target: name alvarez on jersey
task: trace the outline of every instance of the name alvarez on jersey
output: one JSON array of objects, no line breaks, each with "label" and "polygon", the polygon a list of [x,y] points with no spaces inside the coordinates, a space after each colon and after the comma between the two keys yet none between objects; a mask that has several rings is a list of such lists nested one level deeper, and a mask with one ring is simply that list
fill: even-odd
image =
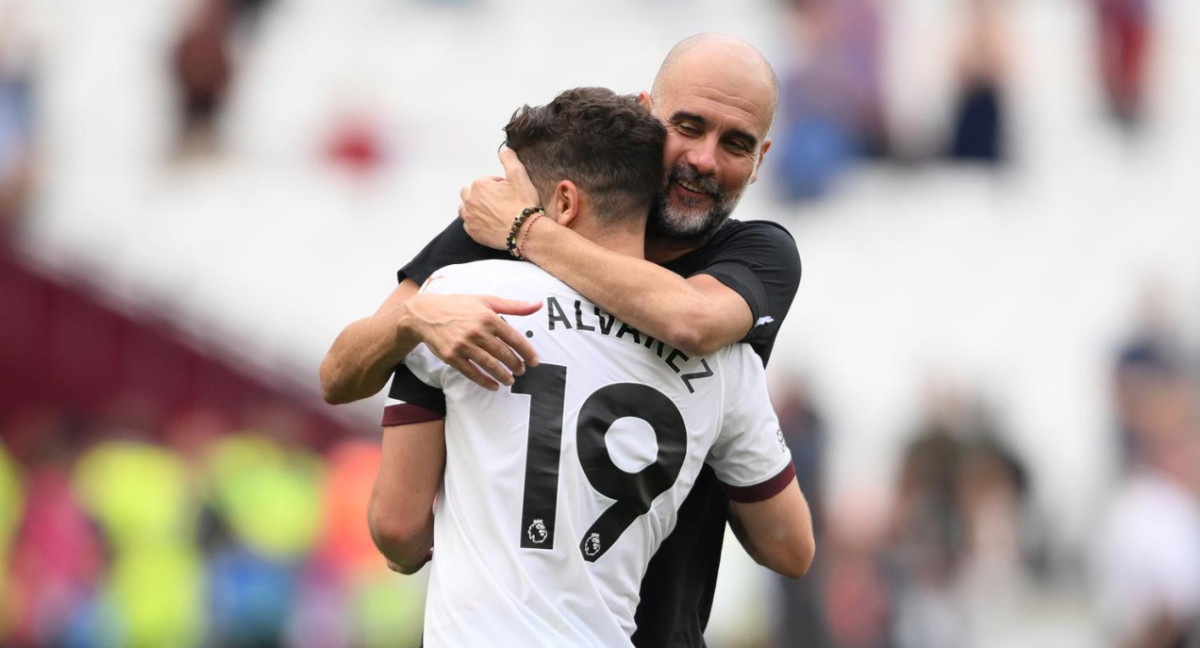
[{"label": "name alvarez on jersey", "polygon": [[[574,326],[556,297],[547,295],[543,301],[548,320],[546,329],[551,332],[566,330],[573,330],[583,332],[593,332],[618,339],[627,339],[648,349],[654,349],[654,353],[677,375],[691,394],[695,391],[692,381],[711,377],[715,374],[705,358],[699,360],[699,369],[685,374],[680,363],[686,363],[691,359],[687,354],[664,343],[636,329],[606,313],[599,307],[579,299],[573,300]],[[590,310],[594,318],[591,324],[585,323],[584,311]],[[533,337],[532,331],[526,331],[527,337]],[[615,324],[619,324],[615,334],[612,333]]]}]

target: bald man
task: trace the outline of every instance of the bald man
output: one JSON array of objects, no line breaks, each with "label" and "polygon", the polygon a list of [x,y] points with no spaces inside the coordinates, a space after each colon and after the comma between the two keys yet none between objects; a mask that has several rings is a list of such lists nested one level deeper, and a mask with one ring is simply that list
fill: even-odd
[{"label": "bald man", "polygon": [[[782,227],[765,221],[736,221],[728,218],[744,191],[754,180],[771,143],[768,136],[777,100],[777,83],[771,67],[752,45],[728,35],[700,34],[678,43],[664,60],[650,92],[638,97],[668,128],[663,162],[667,182],[647,225],[646,260],[616,254],[543,217],[512,231],[516,213],[542,203],[513,152],[502,150],[505,179],[482,178],[463,191],[462,221],[455,221],[399,273],[400,285],[373,316],[351,323],[337,338],[321,367],[322,388],[328,402],[348,402],[379,392],[396,367],[391,396],[426,409],[430,418],[444,413],[444,397],[421,386],[399,362],[421,340],[441,359],[481,385],[495,390],[538,361],[532,345],[502,320],[501,314],[526,315],[538,305],[479,296],[415,295],[420,282],[441,266],[489,258],[504,258],[509,239],[520,241],[522,254],[628,325],[689,355],[704,355],[734,342],[748,343],[766,364],[800,281],[800,261],[793,238]],[[680,511],[676,528],[656,553],[643,580],[634,644],[641,647],[701,646],[715,588],[726,519],[740,535],[739,521],[729,518],[729,500],[710,469],[703,470]],[[570,323],[582,328],[589,326],[578,313]],[[410,423],[385,415],[385,425]]]}]

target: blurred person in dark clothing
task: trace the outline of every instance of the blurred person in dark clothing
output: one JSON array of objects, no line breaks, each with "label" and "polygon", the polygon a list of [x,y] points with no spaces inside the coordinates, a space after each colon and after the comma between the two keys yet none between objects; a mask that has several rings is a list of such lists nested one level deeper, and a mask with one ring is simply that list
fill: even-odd
[{"label": "blurred person in dark clothing", "polygon": [[173,50],[172,68],[181,117],[181,132],[180,149],[183,154],[206,152],[216,147],[216,121],[223,106],[233,70],[230,49],[234,15],[230,0],[198,0]]},{"label": "blurred person in dark clothing", "polygon": [[1143,289],[1138,308],[1137,323],[1132,333],[1117,348],[1114,361],[1112,378],[1113,402],[1118,448],[1122,465],[1126,468],[1136,464],[1141,450],[1137,444],[1138,433],[1134,428],[1143,417],[1150,396],[1163,385],[1177,380],[1183,371],[1184,363],[1176,329],[1167,297],[1161,287],[1150,285]]},{"label": "blurred person in dark clothing", "polygon": [[1006,116],[1005,97],[1009,64],[1010,38],[1005,10],[997,0],[968,0],[967,14],[964,27],[958,43],[957,93],[949,153],[951,160],[981,162],[995,164],[1005,160]]},{"label": "blurred person in dark clothing", "polygon": [[[773,393],[773,399],[784,438],[791,452],[801,490],[808,499],[815,538],[819,546],[823,545],[822,537],[824,512],[822,503],[824,473],[823,468],[826,446],[826,428],[824,418],[818,409],[805,382],[797,378],[788,378]],[[824,582],[820,556],[804,579],[776,579],[783,594],[776,607],[780,617],[776,624],[778,635],[776,645],[780,647],[801,646],[808,648],[819,648],[831,645],[822,594]]]},{"label": "blurred person in dark clothing", "polygon": [[1153,0],[1093,0],[1096,13],[1098,65],[1109,112],[1120,125],[1131,128],[1140,125],[1144,114],[1147,65],[1154,43],[1154,31],[1152,26]]},{"label": "blurred person in dark clothing", "polygon": [[252,39],[257,36],[262,16],[274,2],[274,0],[232,0],[234,12],[239,31],[243,38]]},{"label": "blurred person in dark clothing", "polygon": [[958,504],[963,520],[962,564],[961,577],[967,594],[986,601],[996,595],[1017,591],[1032,568],[1040,566],[1033,560],[1039,556],[1041,528],[1038,517],[1033,515],[1029,474],[1022,460],[993,435],[969,441],[961,460],[958,481]]},{"label": "blurred person in dark clothing", "polygon": [[902,556],[901,561],[914,576],[940,584],[948,583],[955,571],[961,550],[962,522],[958,507],[957,496],[961,462],[966,449],[967,422],[963,413],[957,411],[962,405],[955,396],[942,395],[936,398],[956,400],[934,408],[904,452],[900,468],[895,523],[896,545]]},{"label": "blurred person in dark clothing", "polygon": [[897,570],[893,581],[895,614],[894,637],[898,645],[907,648],[948,648],[961,645],[966,640],[965,609],[956,590],[968,545],[969,514],[963,510],[961,497],[964,468],[972,455],[972,446],[980,440],[995,436],[991,425],[974,400],[957,387],[938,387],[930,392],[927,414],[902,457],[892,529],[892,545],[889,552]]}]

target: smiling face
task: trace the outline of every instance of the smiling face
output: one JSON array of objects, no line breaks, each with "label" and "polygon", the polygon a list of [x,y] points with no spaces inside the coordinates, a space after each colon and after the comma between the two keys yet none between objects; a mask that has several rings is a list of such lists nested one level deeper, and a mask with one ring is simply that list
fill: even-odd
[{"label": "smiling face", "polygon": [[652,96],[654,113],[666,124],[668,132],[664,160],[666,186],[648,226],[649,236],[678,245],[699,245],[721,226],[735,207],[745,188],[756,179],[758,168],[771,142],[766,137],[773,117],[776,93],[773,74],[759,53],[740,41],[722,38],[703,42],[680,53],[673,52],[658,75]]}]

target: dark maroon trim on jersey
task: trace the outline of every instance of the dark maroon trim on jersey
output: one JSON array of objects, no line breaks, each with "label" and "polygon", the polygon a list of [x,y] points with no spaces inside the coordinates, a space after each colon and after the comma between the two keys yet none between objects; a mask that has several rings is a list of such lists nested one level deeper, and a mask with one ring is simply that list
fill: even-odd
[{"label": "dark maroon trim on jersey", "polygon": [[408,403],[386,405],[382,421],[383,427],[420,423],[443,419],[444,415],[437,412]]},{"label": "dark maroon trim on jersey", "polygon": [[730,500],[742,503],[753,503],[763,501],[772,497],[782,491],[792,480],[796,474],[794,464],[790,462],[778,475],[756,485],[739,487],[721,483],[722,488]]}]

